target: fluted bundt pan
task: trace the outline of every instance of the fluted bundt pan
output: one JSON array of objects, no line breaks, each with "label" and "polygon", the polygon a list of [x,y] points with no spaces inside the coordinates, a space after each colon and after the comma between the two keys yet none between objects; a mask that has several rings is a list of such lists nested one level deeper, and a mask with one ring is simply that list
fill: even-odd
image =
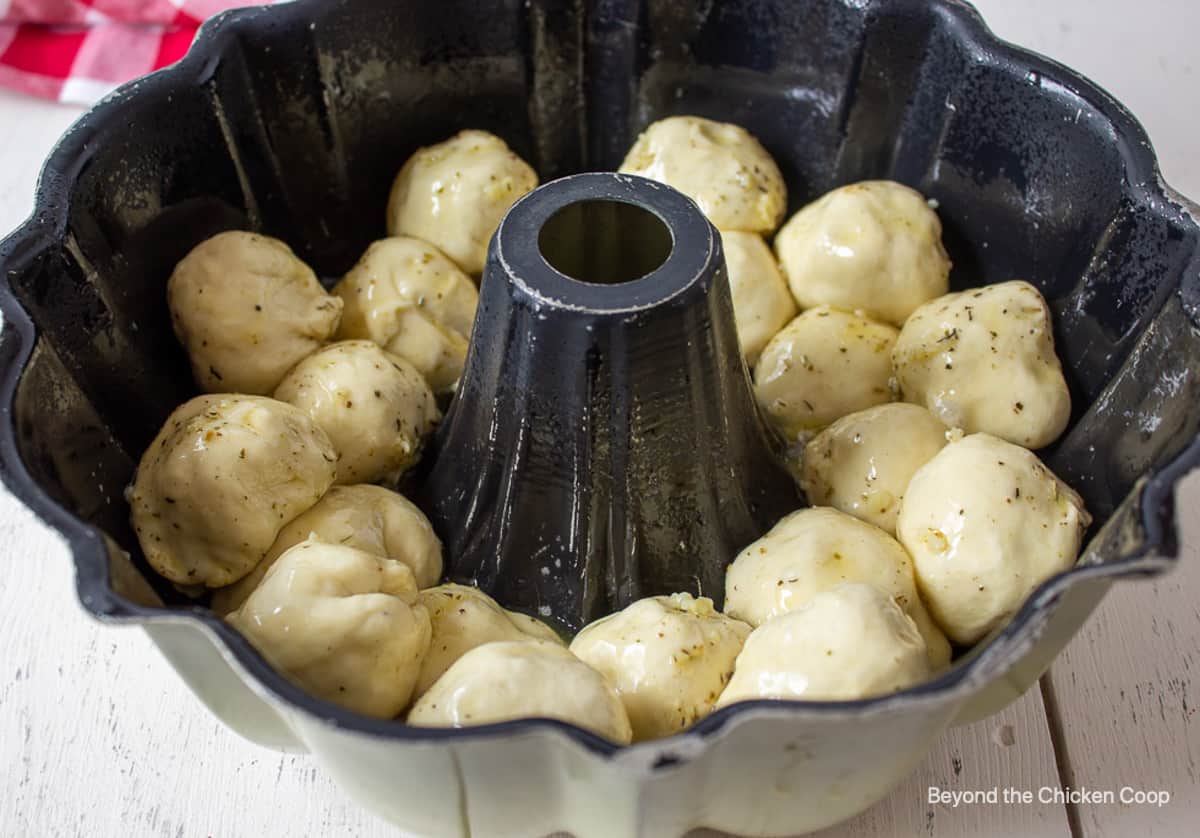
[{"label": "fluted bundt pan", "polygon": [[[1200,234],[1194,206],[1162,185],[1146,136],[1120,104],[1065,68],[996,41],[967,5],[949,0],[735,0],[726,3],[638,2],[302,0],[279,7],[233,12],[208,23],[182,63],[123,88],[81,119],[55,149],[41,178],[34,216],[0,246],[3,315],[0,457],[7,486],[68,539],[84,607],[105,621],[140,623],[212,711],[246,737],[276,747],[309,750],[352,795],[380,814],[420,834],[678,834],[698,825],[763,836],[816,829],[864,809],[903,777],[945,725],[990,713],[1025,690],[1073,635],[1115,578],[1169,569],[1177,554],[1174,485],[1200,461]],[[138,457],[172,407],[193,394],[191,375],[168,322],[164,285],[173,265],[195,244],[221,229],[254,228],[284,239],[325,277],[338,277],[383,230],[388,183],[411,152],[469,126],[497,132],[547,180],[614,168],[642,126],[676,112],[736,122],[751,130],[782,165],[792,211],[838,183],[885,176],[910,184],[938,202],[958,288],[1019,277],[1033,281],[1049,300],[1075,410],[1069,430],[1043,458],[1082,495],[1096,518],[1079,565],[1042,585],[1007,627],[934,681],[888,697],[854,702],[749,702],[718,711],[678,737],[621,748],[565,723],[531,719],[462,730],[418,729],[359,716],[309,697],[275,673],[241,636],[205,607],[189,603],[148,569],[133,538],[122,493]],[[685,483],[706,475],[726,514],[686,522],[657,511],[672,481],[639,483],[636,422],[638,333],[617,329],[602,300],[633,292],[654,261],[654,243],[641,241],[622,285],[571,288],[586,305],[530,307],[539,278],[520,288],[492,267],[484,285],[466,382],[425,465],[421,494],[463,575],[475,575],[514,604],[550,605],[567,625],[657,588],[682,586],[682,567],[662,545],[679,534],[698,557],[696,587],[707,589],[723,555],[779,511],[755,498],[778,483],[770,468],[746,482],[765,454],[740,365],[728,363],[733,338],[726,295],[689,293],[724,281],[702,255],[672,253],[661,268],[681,289],[678,311],[657,300],[644,314],[666,329],[685,310],[708,322],[689,356],[663,359],[697,382],[670,421],[701,429],[717,411],[730,420],[723,446],[677,468]],[[619,526],[585,534],[556,556],[573,572],[547,602],[520,551],[574,531],[567,496],[512,477],[538,434]],[[572,265],[572,223],[543,214],[564,194],[551,187],[533,194],[508,217],[492,249],[537,268],[532,236],[557,268],[587,282],[587,264]],[[478,443],[481,399],[499,399],[518,421],[542,418],[527,438],[501,437],[456,477],[448,448]],[[520,341],[524,324],[542,314],[560,333],[559,350]],[[581,399],[565,365],[573,353],[609,391]],[[542,507],[539,529],[504,532],[500,507],[528,513]],[[465,518],[450,489],[469,483],[488,512]],[[635,479],[621,487],[600,478],[622,464]],[[683,257],[701,260],[681,272],[666,268]],[[560,385],[577,398],[544,401]],[[733,478],[710,474],[726,456]]]}]

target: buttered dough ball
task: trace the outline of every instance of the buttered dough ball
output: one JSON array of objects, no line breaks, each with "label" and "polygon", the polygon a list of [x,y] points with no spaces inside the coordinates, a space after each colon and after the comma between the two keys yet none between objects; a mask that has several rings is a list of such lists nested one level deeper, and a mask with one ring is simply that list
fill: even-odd
[{"label": "buttered dough ball", "polygon": [[280,240],[249,232],[229,231],[203,241],[177,264],[167,284],[167,298],[174,331],[188,353],[196,381],[204,391],[269,395],[292,366],[327,342],[337,329],[343,302],[325,292],[312,270]]},{"label": "buttered dough ball", "polygon": [[740,231],[769,234],[777,228],[786,209],[786,189],[781,172],[773,159],[754,136],[739,126],[691,116],[675,116],[653,123],[638,137],[620,166],[620,171],[665,183],[693,199],[712,224],[721,230]]},{"label": "buttered dough ball", "polygon": [[805,605],[818,594],[850,581],[874,584],[892,597],[915,622],[926,642],[931,665],[938,669],[950,661],[949,643],[930,617],[918,594],[911,560],[900,543],[880,529],[832,508],[816,507],[799,510],[783,518],[767,534],[744,549],[726,571],[725,612],[756,627]]},{"label": "buttered dough ball", "polygon": [[348,547],[307,540],[284,552],[240,608],[226,618],[283,674],[299,686],[324,700],[373,717],[393,718],[406,707],[412,695],[420,664],[430,642],[429,618],[422,605],[416,603],[416,586],[411,569],[405,564]]},{"label": "buttered dough ball", "polygon": [[300,362],[283,378],[274,396],[305,411],[329,436],[337,453],[337,482],[344,484],[396,480],[418,460],[424,440],[441,416],[434,397],[424,379],[408,362],[387,353],[371,341],[345,341],[328,346]]},{"label": "buttered dough ball", "polygon": [[941,241],[942,225],[922,195],[906,186],[890,181],[866,181],[837,188],[797,212],[781,229],[775,241],[776,251],[792,292],[802,308],[828,304],[849,310],[863,310],[875,318],[899,326],[920,305],[947,292],[950,263]]},{"label": "buttered dough ball", "polygon": [[773,425],[788,440],[794,441],[805,432],[819,429],[847,414],[893,400],[891,351],[898,332],[894,328],[859,315],[821,306],[803,312],[768,342],[754,369],[755,395]]},{"label": "buttered dough ball", "polygon": [[211,608],[218,613],[226,614],[238,608],[258,585],[279,556],[297,544],[311,538],[326,543],[343,545],[404,563],[412,570],[417,587],[424,588],[435,585],[443,572],[442,546],[426,516],[402,495],[379,486],[365,485],[332,486],[317,503],[282,529],[261,562],[247,575],[234,584],[214,592]]},{"label": "buttered dough ball", "polygon": [[334,480],[336,453],[327,435],[303,412],[288,404],[257,396],[209,395],[191,399],[173,412],[142,457],[133,483],[127,492],[132,524],[148,561],[158,573],[177,584],[216,587],[231,584],[249,573],[261,560],[282,528],[318,501]]},{"label": "buttered dough ball", "polygon": [[620,744],[631,742],[630,722],[619,697],[603,676],[573,655],[562,645],[541,640],[495,642],[476,647],[460,657],[430,689],[417,700],[407,719],[410,725],[429,727],[465,727],[521,718],[552,718],[572,723]]},{"label": "buttered dough ball", "polygon": [[1080,497],[1053,474],[1028,450],[987,434],[975,434],[949,444],[916,473],[908,487],[898,520],[898,536],[912,557],[920,589],[936,621],[954,641],[971,645],[1010,618],[1040,583],[1074,565],[1084,533],[1091,520]]},{"label": "buttered dough ball", "polygon": [[464,130],[444,142],[420,149],[405,163],[393,183],[387,209],[387,230],[390,236],[413,236],[434,244],[465,271],[476,276],[482,273],[490,240],[507,210],[521,197],[538,185],[537,174],[498,137],[480,130]]},{"label": "buttered dough ball", "polygon": [[893,350],[894,371],[904,399],[927,407],[947,425],[960,427],[968,433],[983,431],[1028,448],[1040,448],[1054,441],[1066,427],[1071,410],[1070,396],[1055,349],[1049,308],[1037,289],[1024,281],[1011,281],[944,296],[919,308],[905,324]]},{"label": "buttered dough ball", "polygon": [[750,699],[834,700],[854,700],[890,694],[921,682],[933,675],[923,637],[913,622],[888,594],[871,584],[847,583],[818,594],[800,608],[771,620],[753,631],[738,658],[732,680],[719,699],[719,707]]},{"label": "buttered dough ball", "polygon": [[709,598],[696,599],[685,593],[641,599],[616,613],[588,625],[575,638],[569,647],[574,654],[605,676],[616,689],[628,714],[636,741],[672,735],[683,730],[708,714],[732,675],[735,660],[752,628],[743,622],[718,613]]},{"label": "buttered dough ball", "polygon": [[831,506],[876,526],[893,535],[901,501],[912,475],[947,443],[947,428],[925,408],[907,403],[889,403],[847,415],[823,430],[806,445],[800,468],[800,482],[810,503],[819,506]]},{"label": "buttered dough ball", "polygon": [[467,652],[483,644],[498,641],[540,640],[565,645],[554,630],[534,617],[505,609],[481,589],[468,586],[448,583],[421,591],[420,600],[430,614],[433,634],[429,653],[424,660],[418,682],[416,695],[422,695],[450,666]]},{"label": "buttered dough ball", "polygon": [[795,303],[769,249],[760,235],[741,232],[721,232],[740,348],[748,363],[753,367],[767,342],[793,318],[797,311]]},{"label": "buttered dough ball", "polygon": [[452,393],[462,374],[479,295],[472,280],[437,248],[416,238],[398,236],[372,243],[360,260],[332,290],[345,304],[338,332],[338,339],[368,339],[412,364],[424,376],[435,393]]}]

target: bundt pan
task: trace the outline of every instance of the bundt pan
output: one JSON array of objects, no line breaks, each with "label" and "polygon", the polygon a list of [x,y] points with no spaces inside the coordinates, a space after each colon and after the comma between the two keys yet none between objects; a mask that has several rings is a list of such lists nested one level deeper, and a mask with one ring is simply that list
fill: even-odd
[{"label": "bundt pan", "polygon": [[[1162,572],[1178,557],[1174,486],[1200,459],[1200,236],[1195,207],[1162,184],[1148,140],[1131,116],[1103,91],[1054,63],[996,41],[969,6],[950,0],[737,0],[721,3],[519,0],[483,4],[444,0],[304,0],[283,6],[228,13],[207,24],[182,63],[119,90],[71,128],[45,165],[33,217],[0,245],[3,478],[12,491],[65,536],[75,558],[80,599],[102,621],[141,624],[210,710],[242,735],[270,747],[310,751],[353,797],[393,822],[422,835],[674,835],[702,826],[758,836],[797,833],[835,823],[869,806],[912,769],[944,726],[992,713],[1029,687],[1085,620],[1115,578]],[[884,698],[851,702],[753,702],[719,710],[679,737],[620,748],[563,722],[523,720],[464,730],[420,729],[364,718],[309,697],[273,672],[244,639],[202,605],[191,604],[149,572],[130,530],[122,494],[138,457],[170,410],[195,392],[185,357],[171,333],[164,293],[169,270],[196,243],[219,230],[250,227],[283,238],[323,276],[338,277],[382,230],[388,184],[409,153],[467,126],[495,131],[538,169],[543,182],[573,173],[614,169],[640,128],[676,112],[741,123],[759,137],[783,167],[792,211],[836,184],[890,176],[937,200],[958,288],[1019,277],[1035,282],[1055,309],[1056,337],[1076,406],[1070,429],[1043,457],[1084,497],[1096,519],[1078,566],[1043,584],[1009,624],[933,681]],[[727,294],[719,265],[710,274],[711,341],[728,404],[737,410],[745,368],[719,363],[729,346]],[[505,316],[537,338],[543,320],[520,314],[488,279],[475,335],[503,347],[494,317]],[[613,602],[602,572],[588,594],[582,581],[569,607],[584,615]],[[440,437],[473,439],[466,386]],[[421,496],[427,508],[445,469],[446,447],[431,452]],[[515,367],[535,377],[553,353],[524,351]],[[468,364],[481,378],[499,363],[475,344]],[[610,568],[630,555],[620,538],[605,540]],[[507,491],[502,467],[478,477]],[[506,569],[489,583],[503,595]],[[761,452],[750,443],[732,462]],[[568,526],[549,515],[542,527]]]}]

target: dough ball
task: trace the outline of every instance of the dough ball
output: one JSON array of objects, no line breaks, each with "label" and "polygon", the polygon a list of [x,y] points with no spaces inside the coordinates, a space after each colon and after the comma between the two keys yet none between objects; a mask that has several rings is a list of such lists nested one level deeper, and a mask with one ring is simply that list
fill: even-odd
[{"label": "dough ball", "polygon": [[1040,583],[1075,564],[1084,533],[1091,521],[1080,497],[1047,469],[1035,455],[1023,448],[987,434],[974,434],[947,445],[916,473],[908,487],[898,520],[897,534],[912,558],[920,590],[938,624],[958,644],[972,644],[1009,619]]},{"label": "dough ball", "polygon": [[800,469],[800,482],[810,503],[819,506],[831,506],[876,526],[893,536],[901,500],[912,475],[945,445],[947,428],[924,407],[903,403],[888,403],[844,416],[822,431],[806,445]]},{"label": "dough ball", "polygon": [[1068,423],[1071,408],[1070,397],[1059,360],[1055,352],[1050,311],[1037,289],[1024,281],[1011,281],[944,296],[919,308],[905,324],[893,350],[895,374],[904,399],[927,407],[948,426],[961,428],[968,433],[986,432],[1031,449],[1041,448],[1058,438]]},{"label": "dough ball", "polygon": [[631,147],[620,167],[620,171],[665,183],[693,199],[712,224],[721,230],[740,231],[769,234],[778,226],[786,209],[786,189],[781,172],[773,159],[756,138],[740,126],[692,116],[676,116],[657,121],[646,128]]},{"label": "dough ball", "polygon": [[767,343],[754,369],[755,395],[770,421],[785,438],[795,441],[804,432],[819,429],[847,414],[894,400],[890,351],[898,334],[894,328],[859,315],[821,306],[803,312]]},{"label": "dough ball", "polygon": [[797,314],[797,308],[772,254],[760,235],[741,232],[721,232],[740,347],[748,363],[753,367],[767,342]]},{"label": "dough ball", "polygon": [[416,584],[408,565],[345,546],[309,540],[288,549],[277,561],[239,609],[226,618],[288,679],[324,700],[370,716],[392,719],[404,710],[412,695],[421,661],[430,643],[430,623],[425,608],[416,602]]},{"label": "dough ball", "polygon": [[370,341],[345,341],[330,345],[304,359],[287,374],[275,392],[275,397],[305,411],[329,436],[337,453],[337,482],[342,484],[394,481],[418,461],[424,438],[430,433],[441,416],[434,397],[422,376],[409,363],[386,352]]},{"label": "dough ball", "polygon": [[209,395],[191,399],[173,412],[142,457],[127,498],[131,508],[131,521],[147,559],[157,572],[176,584],[218,587],[231,584],[250,572],[261,560],[282,528],[318,501],[334,480],[336,453],[326,434],[302,410],[262,396]]},{"label": "dough ball", "polygon": [[569,646],[574,654],[605,676],[618,692],[628,714],[636,741],[672,735],[685,729],[709,713],[733,672],[734,662],[751,627],[745,623],[716,612],[710,599],[683,593],[642,599],[611,615],[586,626]]},{"label": "dough ball", "polygon": [[407,719],[410,725],[429,727],[465,727],[521,718],[554,718],[577,725],[620,744],[631,742],[630,723],[620,699],[611,685],[598,673],[559,644],[540,640],[494,642],[475,647],[460,657],[428,691],[417,700]]},{"label": "dough ball", "polygon": [[869,583],[846,583],[813,596],[805,605],[756,628],[746,641],[729,684],[720,697],[718,706],[754,699],[831,700],[853,700],[881,696],[904,689],[928,679],[933,674],[924,640],[913,621],[888,594]]},{"label": "dough ball", "polygon": [[918,594],[912,562],[900,543],[880,529],[838,510],[822,507],[802,509],[783,518],[767,534],[743,550],[726,572],[725,612],[756,627],[805,605],[818,594],[847,582],[864,582],[877,586],[894,599],[915,622],[926,642],[932,667],[939,668],[949,663],[951,650],[948,641],[934,623]]},{"label": "dough ball", "polygon": [[297,544],[310,538],[330,544],[339,544],[405,563],[412,571],[417,587],[424,588],[437,584],[443,569],[442,546],[425,515],[402,495],[379,486],[364,485],[332,486],[317,503],[282,529],[261,562],[248,574],[234,584],[214,592],[211,609],[223,615],[237,609],[258,585],[279,556]]},{"label": "dough ball", "polygon": [[167,284],[167,297],[174,331],[188,353],[196,381],[204,391],[269,395],[290,368],[329,340],[336,330],[344,303],[325,292],[312,270],[281,241],[258,234],[230,230],[203,241],[177,264]]},{"label": "dough ball", "polygon": [[860,309],[883,322],[901,325],[916,307],[947,292],[950,262],[941,241],[941,223],[922,195],[909,187],[890,181],[866,181],[837,188],[794,214],[777,235],[774,245],[792,292],[802,309],[826,304],[850,310]]},{"label": "dough ball", "polygon": [[436,247],[413,237],[392,237],[375,242],[332,291],[346,303],[338,331],[338,339],[368,339],[415,366],[436,393],[452,393],[461,375],[478,302],[478,293],[472,280]]},{"label": "dough ball", "polygon": [[536,173],[498,137],[480,130],[464,130],[444,142],[420,149],[407,160],[393,183],[387,209],[387,230],[390,236],[413,236],[434,244],[465,271],[476,276],[482,273],[490,240],[507,210],[521,197],[535,188],[539,182]]},{"label": "dough ball", "polygon": [[427,609],[432,620],[433,634],[430,651],[423,664],[416,693],[422,695],[456,661],[473,648],[494,641],[542,640],[565,645],[553,629],[531,616],[506,610],[481,589],[449,583],[421,591],[420,600]]}]

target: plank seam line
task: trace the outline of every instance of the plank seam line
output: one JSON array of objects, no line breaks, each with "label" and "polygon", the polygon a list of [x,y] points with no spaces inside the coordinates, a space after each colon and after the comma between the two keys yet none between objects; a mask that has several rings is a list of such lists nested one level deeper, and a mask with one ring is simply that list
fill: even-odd
[{"label": "plank seam line", "polygon": [[[1061,789],[1075,788],[1075,773],[1070,761],[1058,699],[1051,680],[1048,674],[1039,679],[1039,687],[1042,695],[1047,726],[1050,738]],[[1078,805],[1069,799],[1064,804],[1068,825],[1072,838],[1085,838]]]}]

